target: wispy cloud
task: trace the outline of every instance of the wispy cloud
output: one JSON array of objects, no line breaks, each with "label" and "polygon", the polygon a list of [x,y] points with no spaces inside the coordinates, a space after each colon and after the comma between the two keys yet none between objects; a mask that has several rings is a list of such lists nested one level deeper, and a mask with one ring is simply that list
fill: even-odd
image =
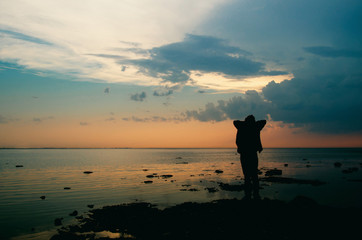
[{"label": "wispy cloud", "polygon": [[53,116],[49,116],[47,117],[35,117],[31,120],[34,122],[38,123],[42,123],[43,121],[55,119],[54,118]]},{"label": "wispy cloud", "polygon": [[81,127],[82,126],[88,126],[89,124],[90,123],[86,122],[83,121],[79,123]]},{"label": "wispy cloud", "polygon": [[39,38],[28,35],[21,33],[13,31],[2,29],[0,29],[0,37],[4,37],[6,36],[11,37],[15,39],[17,39],[34,43],[38,44],[51,45],[53,44],[49,42]]},{"label": "wispy cloud", "polygon": [[181,115],[179,116],[166,117],[160,116],[142,117],[130,116],[132,117],[123,117],[122,120],[124,121],[143,122],[182,122],[190,120],[184,115]]},{"label": "wispy cloud", "polygon": [[146,85],[157,85],[161,80],[141,73],[138,65],[123,64],[121,68],[117,61],[124,59],[128,60],[147,57],[149,49],[180,40],[186,33],[191,31],[210,14],[213,9],[225,3],[225,0],[202,0],[198,1],[186,0],[167,1],[161,0],[150,1],[142,0],[135,2],[122,2],[115,0],[109,0],[100,2],[92,1],[85,4],[78,2],[65,2],[59,1],[50,3],[44,0],[36,1],[25,0],[1,2],[0,17],[0,60],[15,63],[28,69],[36,70],[40,74],[45,73],[49,74],[54,73],[65,77],[70,76],[74,79],[89,80],[100,80],[108,82],[122,82]]},{"label": "wispy cloud", "polygon": [[4,124],[10,122],[11,120],[7,118],[0,114],[0,124]]}]

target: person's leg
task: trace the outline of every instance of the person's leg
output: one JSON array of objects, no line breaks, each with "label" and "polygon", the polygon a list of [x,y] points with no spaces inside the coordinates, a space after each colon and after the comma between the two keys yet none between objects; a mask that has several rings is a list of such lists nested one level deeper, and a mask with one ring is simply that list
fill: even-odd
[{"label": "person's leg", "polygon": [[244,176],[244,185],[245,199],[250,199],[251,197],[252,188],[251,181],[253,179],[251,179],[249,159],[248,159],[249,157],[247,153],[242,153],[241,155],[240,153],[240,158],[242,169]]},{"label": "person's leg", "polygon": [[257,152],[254,152],[252,156],[250,156],[251,162],[251,167],[250,165],[251,171],[251,176],[252,183],[253,195],[255,199],[259,199],[260,198],[259,191],[259,187],[258,170],[258,159]]}]

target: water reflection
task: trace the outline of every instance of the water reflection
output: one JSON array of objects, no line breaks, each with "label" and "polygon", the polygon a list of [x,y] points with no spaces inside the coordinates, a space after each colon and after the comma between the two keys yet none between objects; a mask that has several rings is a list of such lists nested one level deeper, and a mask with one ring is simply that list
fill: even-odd
[{"label": "water reflection", "polygon": [[[232,187],[243,184],[240,163],[234,149],[159,150],[30,150],[24,151],[18,150],[0,151],[0,230],[12,236],[30,232],[34,226],[37,233],[53,228],[52,224],[55,218],[64,217],[64,224],[75,218],[67,215],[75,210],[81,214],[89,209],[87,205],[93,204],[95,208],[105,205],[118,204],[123,202],[144,201],[155,203],[162,208],[188,201],[204,202],[224,198],[242,198],[245,194],[241,191],[222,190],[220,183],[228,184]],[[274,184],[267,182],[261,182],[260,196],[288,200],[299,194],[314,197],[318,202],[329,204],[360,205],[362,198],[360,191],[360,182],[348,182],[347,179],[362,179],[361,170],[346,175],[341,172],[346,167],[359,167],[362,153],[355,152],[335,155],[325,152],[325,158],[322,150],[301,151],[272,149],[265,149],[260,156],[259,167],[263,178],[266,170],[276,168],[282,170],[282,176],[301,179],[316,179],[327,182],[326,185],[315,187],[303,184]],[[173,175],[168,178],[156,177],[147,179],[147,175],[153,174],[160,175]],[[334,168],[335,160],[343,162],[342,169]],[[16,168],[16,164],[22,164],[24,168]],[[152,180],[151,184],[145,184],[145,180]],[[306,168],[307,160],[312,167]],[[42,195],[47,197],[43,200],[39,199]],[[90,170],[90,174],[83,173]],[[222,170],[217,174],[216,170]]]}]

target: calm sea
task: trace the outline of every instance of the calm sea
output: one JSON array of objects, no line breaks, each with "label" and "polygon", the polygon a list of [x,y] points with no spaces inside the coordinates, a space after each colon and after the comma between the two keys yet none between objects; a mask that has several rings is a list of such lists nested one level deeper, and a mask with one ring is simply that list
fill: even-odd
[{"label": "calm sea", "polygon": [[[75,218],[68,215],[76,209],[81,215],[89,209],[87,205],[92,205],[97,208],[107,205],[139,201],[153,202],[162,208],[187,201],[205,202],[217,199],[234,198],[243,198],[244,192],[220,190],[218,183],[242,184],[241,168],[239,158],[234,149],[1,149],[0,154],[0,239],[47,239],[55,231],[54,218],[64,217],[63,224],[71,223]],[[260,155],[259,168],[263,171],[275,168],[282,170],[282,176],[291,178],[323,181],[327,183],[320,186],[303,184],[262,183],[261,196],[275,199],[290,200],[298,195],[308,196],[323,204],[338,206],[362,206],[362,164],[362,149],[353,149],[265,149]],[[150,178],[146,175],[173,175],[168,178],[156,177]],[[204,188],[215,188],[217,192],[210,192]],[[335,162],[343,163],[341,167],[334,167]],[[223,170],[218,175],[214,170]],[[83,171],[92,171],[87,175]],[[15,167],[20,164],[24,167]],[[145,181],[154,181],[146,184]]]}]

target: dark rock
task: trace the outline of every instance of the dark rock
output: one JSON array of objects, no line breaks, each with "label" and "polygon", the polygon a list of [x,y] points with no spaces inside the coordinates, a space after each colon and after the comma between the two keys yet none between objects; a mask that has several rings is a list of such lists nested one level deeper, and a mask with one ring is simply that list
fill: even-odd
[{"label": "dark rock", "polygon": [[336,162],[335,161],[334,166],[338,168],[342,166],[342,163],[338,162]]},{"label": "dark rock", "polygon": [[222,190],[229,191],[243,191],[244,189],[244,185],[240,184],[239,186],[239,184],[235,185],[228,184],[226,183],[218,182],[218,184]]},{"label": "dark rock", "polygon": [[352,182],[362,182],[362,179],[350,179],[347,181]]},{"label": "dark rock", "polygon": [[79,220],[83,219],[84,217],[81,215],[79,216],[74,217]]},{"label": "dark rock", "polygon": [[[293,239],[299,240],[306,239],[356,239],[360,234],[360,222],[356,217],[361,216],[362,212],[361,208],[338,208],[319,205],[308,199],[299,197],[290,203],[278,200],[267,199],[246,201],[234,199],[220,200],[203,203],[188,202],[163,209],[158,208],[151,204],[143,202],[104,207],[100,209],[91,210],[91,217],[82,219],[79,225],[71,226],[59,230],[50,240],[77,239],[95,239],[94,232],[107,231],[121,233],[126,233],[133,237],[127,237],[123,235],[118,239],[179,239],[186,240],[209,239],[266,239],[270,240]],[[233,216],[237,216],[237,221]]]},{"label": "dark rock", "polygon": [[206,189],[209,193],[213,193],[218,191],[219,190],[214,187],[208,187],[210,188],[205,188],[205,191]]},{"label": "dark rock", "polygon": [[175,164],[188,164],[188,162],[178,162]]},{"label": "dark rock", "polygon": [[188,184],[184,184],[181,186],[186,187],[190,187],[192,185]]},{"label": "dark rock", "polygon": [[308,168],[312,166],[309,164],[306,165],[307,169]]},{"label": "dark rock", "polygon": [[262,171],[258,170],[258,173],[256,174],[261,175],[264,173]]},{"label": "dark rock", "polygon": [[173,175],[161,175],[162,178],[169,178],[173,177]]},{"label": "dark rock", "polygon": [[266,171],[265,176],[271,176],[278,175],[282,175],[282,170],[276,169],[277,168],[270,170]]},{"label": "dark rock", "polygon": [[342,173],[348,174],[351,173],[358,171],[358,168],[356,167],[352,167],[344,170],[342,170]]},{"label": "dark rock", "polygon": [[153,183],[153,181],[144,181],[145,184],[149,184]]},{"label": "dark rock", "polygon": [[68,215],[71,216],[77,216],[78,215],[78,211],[76,210],[73,211],[73,212]]},{"label": "dark rock", "polygon": [[194,177],[194,175],[190,175],[190,177]]},{"label": "dark rock", "polygon": [[288,167],[288,164],[284,164],[284,167]]},{"label": "dark rock", "polygon": [[94,206],[94,204],[90,204],[86,206],[89,208],[93,208]]},{"label": "dark rock", "polygon": [[176,157],[176,159],[182,159],[182,157]]},{"label": "dark rock", "polygon": [[308,180],[291,178],[281,177],[276,177],[270,176],[272,177],[261,178],[260,181],[263,181],[275,183],[292,184],[309,184],[313,186],[317,186],[322,185],[327,183],[317,180]]},{"label": "dark rock", "polygon": [[318,207],[318,203],[312,199],[304,196],[296,196],[289,204],[296,206],[299,208],[311,208]]},{"label": "dark rock", "polygon": [[94,172],[90,171],[85,171],[82,173],[86,174],[90,174]]},{"label": "dark rock", "polygon": [[70,190],[72,188],[70,187],[64,187],[64,190]]},{"label": "dark rock", "polygon": [[40,196],[40,197],[43,201],[46,197],[44,196]]},{"label": "dark rock", "polygon": [[16,165],[17,168],[23,167],[23,165]]},{"label": "dark rock", "polygon": [[63,225],[62,224],[62,222],[63,218],[56,218],[54,221],[54,225],[57,226]]},{"label": "dark rock", "polygon": [[148,169],[143,169],[143,171],[148,171]]},{"label": "dark rock", "polygon": [[224,172],[221,170],[215,170],[214,172],[218,174],[220,174]]},{"label": "dark rock", "polygon": [[308,159],[304,158],[301,160],[305,160],[304,161]]},{"label": "dark rock", "polygon": [[192,189],[188,189],[188,191],[199,191],[199,190],[195,188],[190,188]]},{"label": "dark rock", "polygon": [[153,178],[157,176],[155,175],[148,175],[145,177],[149,178]]}]

